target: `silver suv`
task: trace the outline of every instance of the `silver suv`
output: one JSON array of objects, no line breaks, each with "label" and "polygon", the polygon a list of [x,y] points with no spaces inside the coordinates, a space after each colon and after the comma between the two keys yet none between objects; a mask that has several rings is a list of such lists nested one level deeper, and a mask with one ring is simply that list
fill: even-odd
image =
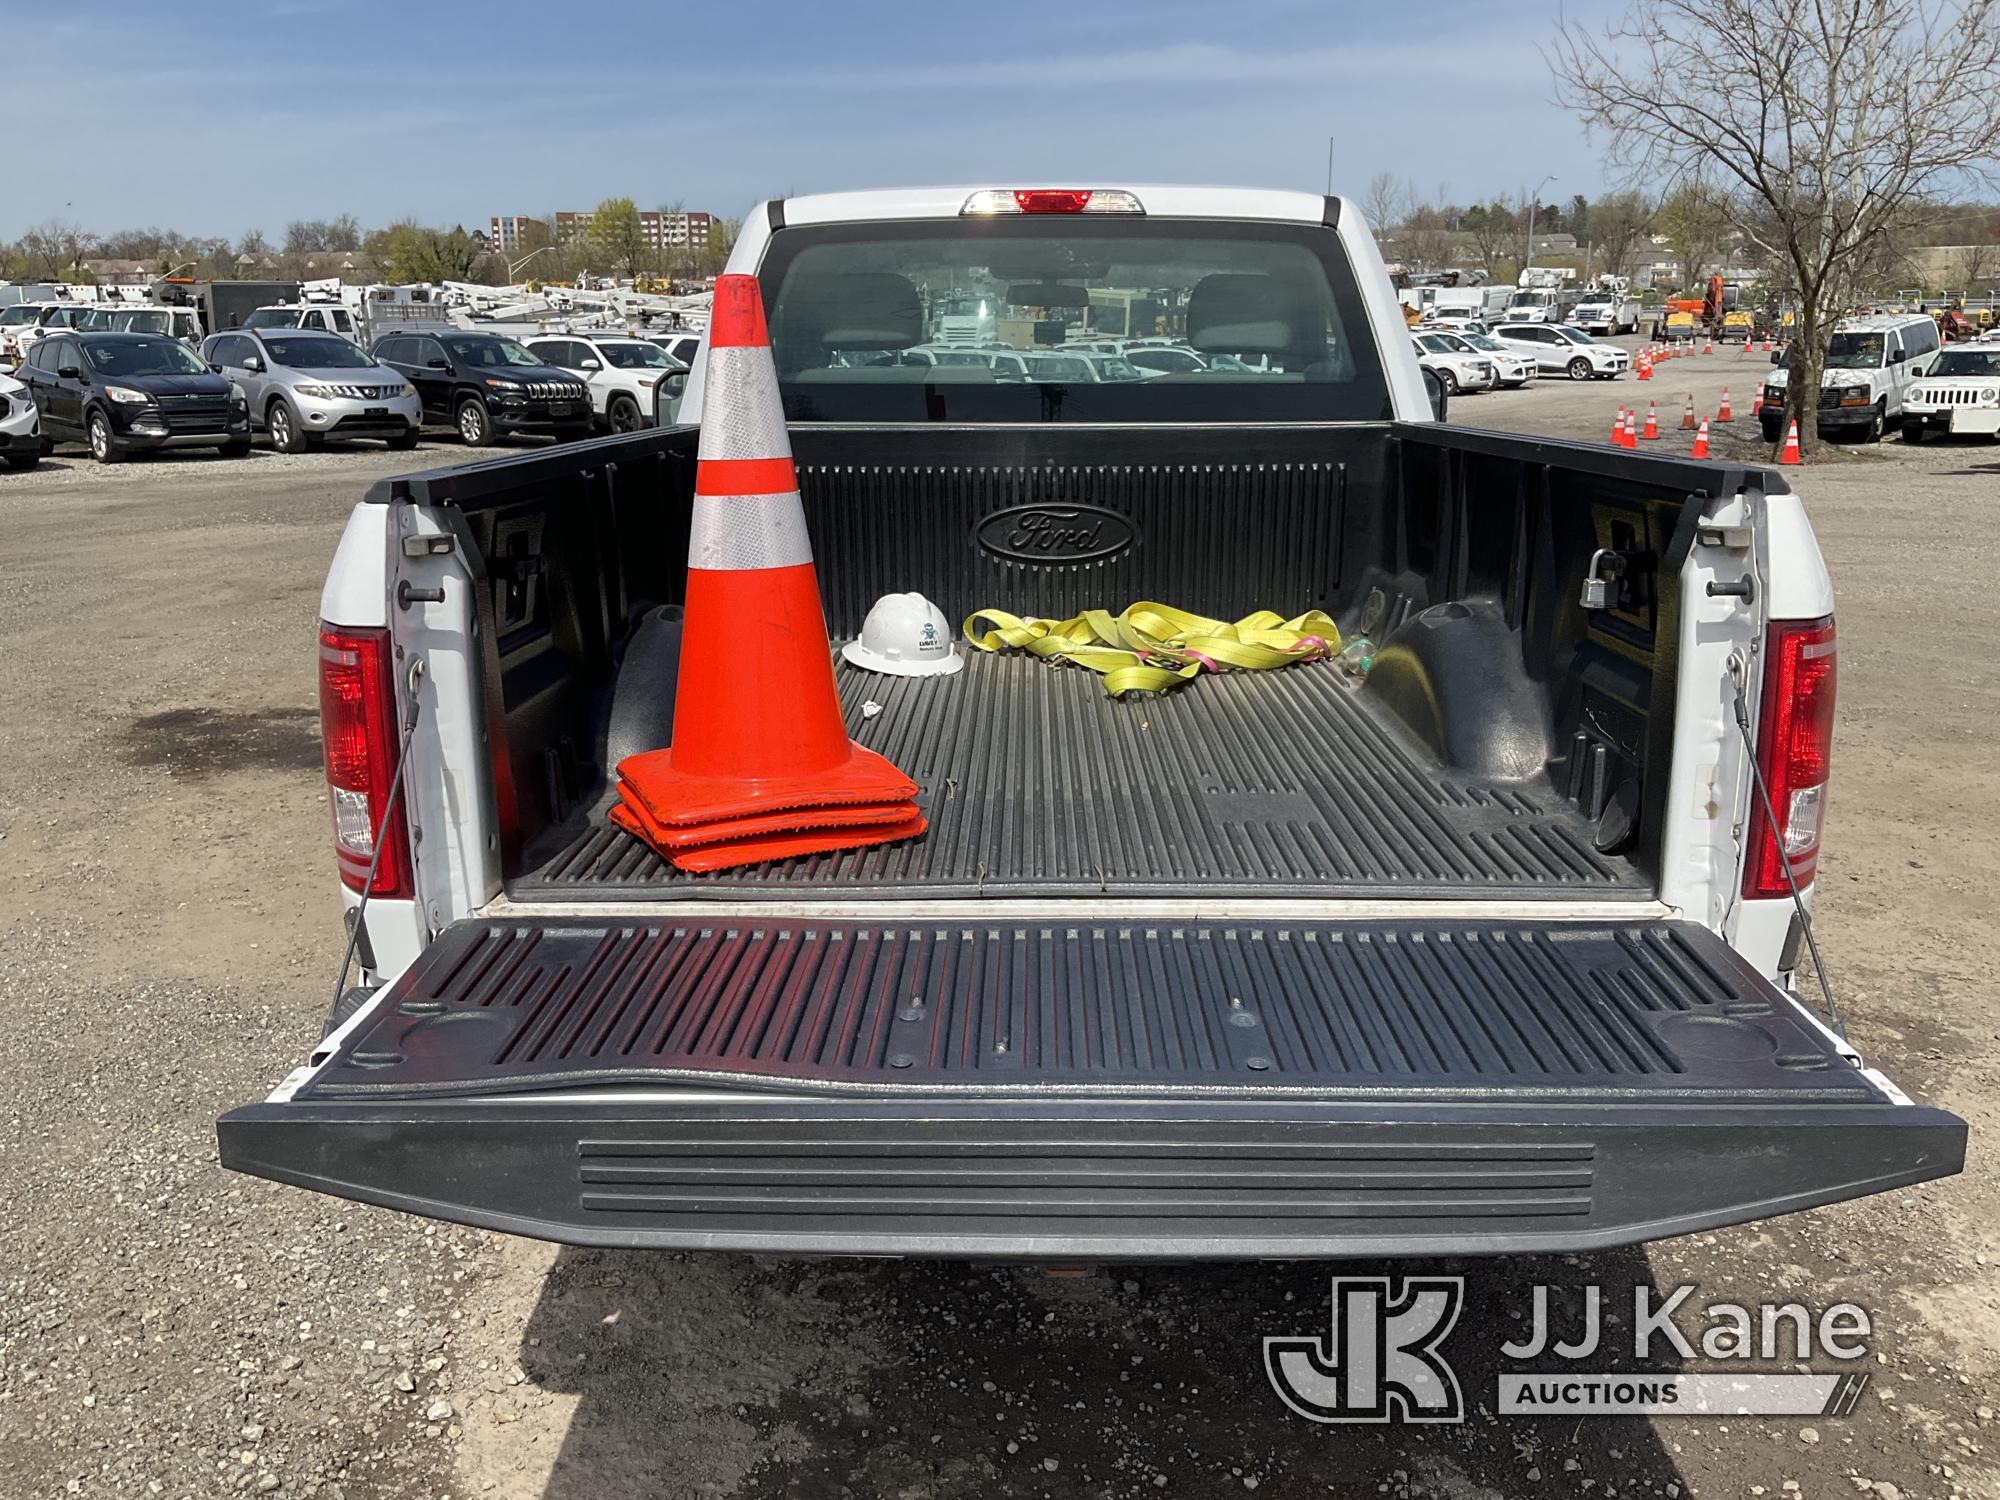
[{"label": "silver suv", "polygon": [[381,439],[394,449],[415,447],[422,421],[422,403],[413,385],[347,339],[326,332],[240,328],[208,338],[202,348],[203,359],[245,394],[253,425],[264,429],[279,452],[298,453],[328,437]]}]

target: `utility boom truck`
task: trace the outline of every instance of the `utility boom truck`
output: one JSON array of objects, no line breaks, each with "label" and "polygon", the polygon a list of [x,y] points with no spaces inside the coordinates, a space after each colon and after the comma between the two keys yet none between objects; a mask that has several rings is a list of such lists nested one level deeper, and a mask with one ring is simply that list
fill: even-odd
[{"label": "utility boom truck", "polygon": [[[619,761],[671,737],[699,429],[673,425],[378,482],[352,511],[323,592],[317,647],[338,882],[360,976],[291,1075],[220,1122],[221,1161],[239,1171],[438,1218],[591,1246],[1079,1261],[1582,1251],[1757,1219],[1955,1173],[1965,1125],[1906,1096],[1793,990],[1828,791],[1836,642],[1831,585],[1804,509],[1773,471],[1443,426],[1370,235],[1348,202],[1289,192],[1170,187],[1077,190],[972,186],[787,198],[753,210],[729,266],[759,279],[830,637],[851,641],[879,595],[919,589],[956,620],[988,607],[1053,619],[1155,599],[1223,618],[1324,609],[1356,648],[1339,661],[1201,677],[1162,697],[1113,700],[1095,675],[981,650],[951,676],[884,677],[835,661],[850,731],[916,780],[930,830],[912,842],[685,874],[606,821]],[[1205,368],[1112,382],[898,358],[933,337],[926,310],[962,287],[988,288],[1006,316],[1088,304],[1091,288],[1151,288]],[[711,350],[693,366],[684,410],[703,413]]]}]

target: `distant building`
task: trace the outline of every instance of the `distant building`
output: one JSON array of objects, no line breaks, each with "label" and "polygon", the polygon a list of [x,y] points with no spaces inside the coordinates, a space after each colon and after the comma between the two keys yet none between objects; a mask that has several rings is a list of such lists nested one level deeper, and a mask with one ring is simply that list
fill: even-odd
[{"label": "distant building", "polygon": [[[656,253],[684,247],[700,251],[708,242],[715,218],[707,212],[678,212],[640,210],[638,214],[642,238],[647,247]],[[553,215],[553,237],[560,242],[587,235],[594,220],[594,211],[559,211]],[[492,221],[493,244],[504,253],[515,248],[515,242],[506,239],[506,225],[532,222],[525,219],[505,220],[496,216]]]},{"label": "distant building", "polygon": [[530,233],[530,226],[538,226],[539,221],[529,216],[520,215],[496,216],[491,217],[486,239],[488,248],[502,254],[510,254],[519,250]]},{"label": "distant building", "polygon": [[148,284],[152,278],[155,264],[144,260],[110,258],[84,259],[82,270],[99,286],[134,286]]}]

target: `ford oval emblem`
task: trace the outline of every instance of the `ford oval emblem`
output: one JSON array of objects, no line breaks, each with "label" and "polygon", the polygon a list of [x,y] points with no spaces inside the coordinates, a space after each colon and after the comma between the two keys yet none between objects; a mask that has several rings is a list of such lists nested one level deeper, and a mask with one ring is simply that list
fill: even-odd
[{"label": "ford oval emblem", "polygon": [[1113,511],[1088,504],[1059,502],[1010,507],[983,517],[974,534],[981,549],[995,556],[1017,562],[1071,564],[1102,560],[1126,551],[1137,540],[1137,532],[1131,520]]}]

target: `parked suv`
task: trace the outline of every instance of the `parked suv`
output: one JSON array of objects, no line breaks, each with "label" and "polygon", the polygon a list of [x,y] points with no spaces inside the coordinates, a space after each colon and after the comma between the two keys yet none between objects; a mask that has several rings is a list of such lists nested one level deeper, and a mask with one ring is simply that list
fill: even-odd
[{"label": "parked suv", "polygon": [[590,435],[592,416],[589,388],[575,376],[551,366],[514,340],[491,334],[466,332],[423,332],[385,335],[374,344],[374,358],[415,385],[426,419],[452,425],[469,446],[485,446],[508,434],[541,434],[569,440]]},{"label": "parked suv", "polygon": [[215,447],[229,457],[248,453],[251,442],[248,409],[243,396],[178,340],[155,335],[124,333],[78,333],[64,328],[36,342],[18,375],[33,393],[45,434],[52,441],[83,441],[99,462],[114,463],[134,452],[187,447]]},{"label": "parked suv", "polygon": [[1465,392],[1490,390],[1498,383],[1498,370],[1492,358],[1475,353],[1458,341],[1436,333],[1413,335],[1412,342],[1420,366],[1433,374],[1447,397]]},{"label": "parked suv", "polygon": [[10,469],[23,470],[36,467],[44,453],[45,439],[40,428],[38,410],[31,393],[23,383],[6,375],[0,375],[0,457]]},{"label": "parked suv", "polygon": [[1904,442],[1916,445],[1932,434],[1975,434],[2000,437],[2000,344],[1984,342],[1946,348],[1932,360],[1924,378],[1913,381],[1905,396],[1902,435]]},{"label": "parked suv", "polygon": [[424,415],[414,385],[348,340],[335,334],[248,326],[210,337],[203,346],[203,358],[245,396],[253,425],[263,427],[279,452],[298,453],[329,438],[380,438],[394,449],[415,447]]},{"label": "parked suv", "polygon": [[[1941,344],[1937,324],[1927,314],[1863,316],[1839,321],[1830,337],[1817,412],[1818,432],[1825,437],[1879,441],[1888,425],[1902,422],[1904,397],[1912,384],[1926,373]],[[1789,415],[1785,407],[1789,384],[1789,349],[1775,354],[1760,419],[1766,441],[1777,442]]]},{"label": "parked suv", "polygon": [[598,426],[617,432],[631,432],[653,425],[673,386],[672,376],[686,369],[660,345],[647,339],[591,333],[566,333],[529,339],[524,347],[550,365],[576,374],[587,383]]},{"label": "parked suv", "polygon": [[1630,357],[1623,348],[1600,342],[1578,328],[1556,323],[1503,322],[1492,329],[1490,335],[1513,352],[1534,358],[1544,373],[1565,373],[1574,381],[1592,378],[1614,379],[1630,368]]}]

